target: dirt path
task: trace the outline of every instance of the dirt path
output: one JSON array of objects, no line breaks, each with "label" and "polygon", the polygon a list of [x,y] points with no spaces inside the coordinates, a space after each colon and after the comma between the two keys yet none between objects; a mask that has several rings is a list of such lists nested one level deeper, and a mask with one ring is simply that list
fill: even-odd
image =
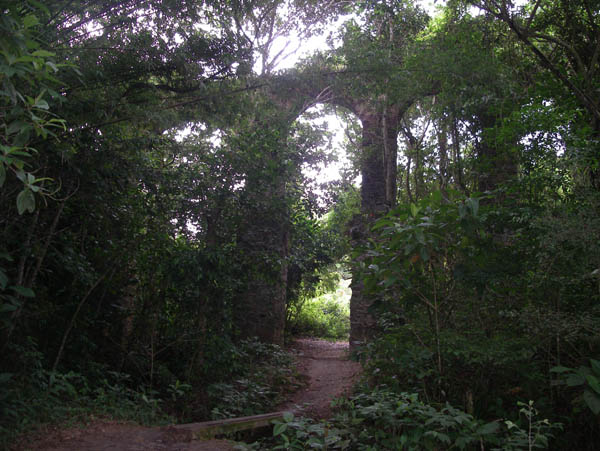
[{"label": "dirt path", "polygon": [[31,443],[17,447],[16,450],[54,451],[103,451],[107,450],[116,451],[155,451],[159,450],[172,451],[230,451],[234,449],[230,441],[222,440],[213,440],[204,442],[192,441],[190,436],[171,427],[155,428],[148,428],[132,424],[109,421],[99,421],[82,428],[51,430],[44,434],[44,438],[38,439]]},{"label": "dirt path", "polygon": [[349,391],[359,375],[360,367],[358,363],[348,359],[348,342],[331,342],[314,339],[306,338],[296,340],[293,347],[297,355],[299,372],[309,377],[309,385],[294,394],[290,400],[275,410],[291,410],[298,414],[320,419],[327,418],[331,415],[330,403],[332,399],[344,395]]},{"label": "dirt path", "polygon": [[[232,443],[224,440],[214,440],[206,442],[193,441],[185,432],[171,428],[150,428],[124,423],[104,421],[92,423],[84,428],[68,429],[56,429],[48,431],[41,438],[15,449],[20,450],[53,451],[101,451],[105,450],[126,451],[164,450],[169,451],[229,451],[234,449]],[[297,339],[292,348],[296,354],[299,372],[308,377],[308,386],[293,394],[290,400],[274,410],[290,410],[299,415],[309,416],[313,418],[327,418],[331,415],[330,403],[333,398],[341,396],[349,390],[359,374],[360,365],[347,359],[348,349],[348,342],[330,342],[313,339]]]}]

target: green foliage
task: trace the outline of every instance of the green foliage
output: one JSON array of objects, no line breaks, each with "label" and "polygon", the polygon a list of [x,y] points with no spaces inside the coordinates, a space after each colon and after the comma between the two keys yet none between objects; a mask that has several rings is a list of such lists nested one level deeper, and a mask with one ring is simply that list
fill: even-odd
[{"label": "green foliage", "polygon": [[145,386],[136,387],[129,375],[112,371],[106,367],[97,369],[102,375],[100,379],[94,380],[83,374],[72,371],[65,373],[51,372],[42,368],[43,356],[35,343],[31,340],[24,346],[11,346],[10,351],[17,355],[20,366],[11,373],[0,373],[2,392],[0,399],[0,444],[7,447],[20,433],[29,432],[40,424],[84,421],[93,415],[135,421],[144,424],[165,424],[173,421],[173,417],[168,416],[163,409],[164,403],[157,391]]},{"label": "green foliage", "polygon": [[353,218],[360,213],[360,203],[359,190],[355,187],[351,185],[346,189],[334,190],[335,202],[333,206],[323,219],[324,227],[327,232],[333,233],[335,238],[334,254],[339,260],[351,252],[350,243],[348,238]]},{"label": "green foliage", "polygon": [[[536,411],[565,422],[565,435],[555,438],[556,447],[588,449],[599,441],[598,396],[600,234],[598,189],[597,8],[579,2],[530,2],[523,7],[495,8],[504,2],[452,2],[429,28],[427,16],[410,1],[363,2],[342,7],[357,14],[341,28],[336,48],[298,70],[276,76],[268,54],[277,32],[303,24],[306,34],[320,27],[317,2],[296,2],[284,24],[278,2],[154,1],[131,2],[0,1],[0,367],[2,435],[9,436],[36,422],[97,413],[155,423],[170,413],[187,421],[259,412],[271,408],[286,384],[297,384],[282,351],[254,342],[238,343],[244,324],[275,293],[287,302],[289,329],[336,338],[347,335],[348,309],[323,292],[330,281],[325,268],[350,253],[349,227],[361,208],[361,192],[346,181],[332,194],[336,204],[326,218],[301,168],[329,161],[321,150],[328,140],[323,128],[293,119],[312,102],[297,84],[325,76],[340,107],[346,92],[354,96],[356,114],[368,107],[385,116],[393,105],[412,108],[386,133],[401,130],[405,144],[397,179],[402,204],[376,223],[363,249],[354,249],[355,277],[361,270],[380,334],[362,350],[369,383],[392,389],[361,393],[347,406],[346,421],[332,426],[291,418],[276,429],[282,447],[476,447],[479,439],[510,449],[545,445],[551,423],[537,420]],[[349,141],[359,142],[361,118],[353,118]],[[466,3],[480,3],[490,14],[470,16]],[[258,51],[267,80],[250,71]],[[366,155],[355,154],[354,165],[360,167]]]},{"label": "green foliage", "polygon": [[[362,350],[369,379],[373,384],[386,384],[396,391],[413,390],[432,401],[463,405],[468,412],[484,418],[502,416],[510,418],[516,415],[514,405],[525,397],[538,400],[537,405],[544,415],[565,418],[565,434],[555,438],[557,444],[570,439],[588,443],[596,433],[593,420],[578,408],[569,413],[573,406],[595,404],[591,386],[577,392],[556,389],[549,383],[547,359],[580,362],[581,370],[558,369],[571,375],[571,383],[589,384],[581,363],[597,346],[597,310],[588,300],[597,297],[597,284],[592,272],[597,265],[595,240],[589,241],[588,230],[598,230],[594,209],[596,194],[582,194],[545,213],[529,205],[507,202],[500,207],[489,198],[462,198],[451,191],[448,200],[439,192],[417,203],[403,205],[374,224],[375,236],[367,247],[358,251],[365,256],[362,265],[368,289],[376,296],[372,310],[378,314],[379,336]],[[575,205],[585,208],[572,211]]]},{"label": "green foliage", "polygon": [[2,417],[0,424],[0,443],[7,445],[20,434],[43,423],[78,422],[96,416],[133,421],[149,425],[172,423],[178,418],[186,422],[196,418],[209,419],[208,415],[214,419],[256,414],[267,412],[282,400],[282,394],[299,386],[298,378],[292,367],[292,356],[277,346],[248,339],[237,346],[232,345],[229,354],[230,373],[212,375],[214,379],[221,382],[211,384],[207,387],[185,383],[178,380],[168,386],[154,387],[144,384],[139,386],[130,374],[114,371],[106,366],[90,366],[84,374],[72,371],[67,373],[51,372],[43,368],[43,355],[32,340],[24,347],[11,347],[11,351],[18,355],[19,367],[14,369],[12,373],[0,373],[0,383],[3,388],[0,398],[0,410]]},{"label": "green foliage", "polygon": [[268,412],[268,407],[274,405],[273,399],[276,399],[276,393],[270,386],[262,384],[256,380],[244,379],[238,379],[231,383],[221,383],[213,384],[207,387],[207,392],[211,405],[215,405],[211,412],[211,417],[215,419],[232,418]]},{"label": "green foliage", "polygon": [[541,420],[535,419],[539,412],[533,407],[534,401],[529,401],[528,403],[518,402],[520,419],[522,415],[526,421],[522,428],[508,419],[504,422],[510,434],[503,445],[501,449],[508,449],[512,450],[523,449],[548,448],[549,444],[549,440],[553,435],[549,432],[555,429],[562,429],[561,423],[550,423],[547,419]]},{"label": "green foliage", "polygon": [[416,393],[395,393],[384,387],[380,387],[373,390],[360,393],[338,405],[341,409],[331,422],[318,422],[305,418],[296,418],[291,414],[275,425],[273,433],[277,445],[271,449],[344,449],[369,450],[378,449],[433,450],[459,449],[464,450],[487,449],[502,450],[545,449],[555,430],[560,429],[560,424],[538,419],[532,403],[520,404],[522,417],[517,422],[496,420],[487,423],[447,404],[437,408],[420,400]]},{"label": "green foliage", "polygon": [[343,279],[343,272],[336,268],[336,272],[331,270],[328,281],[327,274],[320,275],[321,280],[314,291],[307,293],[299,300],[288,307],[287,329],[290,334],[298,336],[307,336],[331,339],[346,339],[349,334],[349,305],[350,291],[347,281]]},{"label": "green foliage", "polygon": [[349,431],[333,427],[328,423],[316,422],[308,418],[300,417],[296,417],[292,414],[287,412],[282,422],[276,422],[273,430],[273,434],[276,444],[268,449],[302,450],[313,449],[347,449],[350,443],[344,436]]},{"label": "green foliage", "polygon": [[[322,132],[267,113],[278,110],[264,92],[256,92],[234,77],[238,63],[252,66],[252,54],[242,33],[236,34],[232,14],[214,15],[221,3],[144,1],[144,14],[136,15],[139,2],[114,2],[89,4],[52,2],[46,7],[32,2],[2,2],[0,68],[1,102],[0,153],[0,313],[1,381],[10,385],[2,405],[24,424],[53,420],[47,408],[53,403],[60,409],[154,421],[168,412],[183,421],[208,420],[214,407],[221,408],[224,397],[212,398],[207,387],[224,383],[235,389],[259,387],[252,397],[238,401],[233,410],[258,411],[274,404],[285,384],[297,384],[286,359],[249,350],[249,344],[236,344],[240,333],[234,314],[242,309],[242,297],[254,275],[264,276],[286,258],[261,248],[256,232],[270,213],[292,238],[290,261],[304,274],[329,260],[329,241],[314,224],[315,199],[299,170],[303,163],[317,164],[321,159]],[[42,406],[29,399],[44,400],[43,388],[51,378],[61,394]],[[27,348],[30,338],[40,343],[35,360],[18,351]],[[275,181],[285,188],[280,195],[272,196],[267,180]],[[51,189],[57,189],[40,204],[38,194]],[[194,131],[183,141],[179,132],[187,127]],[[255,241],[257,252],[251,252],[244,240]],[[25,377],[28,371],[39,375],[39,381]]]},{"label": "green foliage", "polygon": [[600,362],[594,359],[590,359],[590,366],[581,366],[577,369],[568,368],[563,366],[556,366],[550,369],[550,373],[557,373],[560,377],[559,382],[569,387],[580,387],[579,393],[573,401],[574,405],[584,403],[591,412],[597,417],[600,413]]},{"label": "green foliage", "polygon": [[37,142],[56,136],[55,131],[65,130],[65,121],[52,112],[62,103],[62,97],[58,92],[60,83],[54,76],[61,69],[68,65],[56,61],[54,52],[45,49],[39,37],[41,23],[49,13],[46,7],[37,2],[26,2],[20,5],[15,2],[4,2],[2,8],[3,12],[0,23],[0,81],[2,88],[0,92],[0,107],[3,112],[0,127],[0,189],[6,183],[8,173],[14,174],[22,184],[22,188],[16,198],[16,203],[19,215],[36,210],[35,194],[49,194],[47,183],[50,178],[38,176],[40,167],[38,151],[35,147]]},{"label": "green foliage", "polygon": [[[10,280],[7,275],[4,268],[0,265],[0,330],[9,330],[12,326],[12,315],[21,308],[22,304],[21,297],[27,298],[31,298],[35,297],[35,293],[29,288],[18,285],[10,285]],[[12,257],[6,253],[0,253],[0,259],[10,262],[13,261]]]},{"label": "green foliage", "polygon": [[220,382],[209,385],[206,390],[210,407],[212,405],[211,416],[214,419],[229,418],[252,415],[269,412],[272,408],[283,400],[282,395],[288,390],[299,387],[297,376],[292,367],[292,357],[278,346],[262,343],[256,340],[247,340],[240,343],[237,349],[239,353],[235,363],[240,367],[228,378],[232,382]]}]

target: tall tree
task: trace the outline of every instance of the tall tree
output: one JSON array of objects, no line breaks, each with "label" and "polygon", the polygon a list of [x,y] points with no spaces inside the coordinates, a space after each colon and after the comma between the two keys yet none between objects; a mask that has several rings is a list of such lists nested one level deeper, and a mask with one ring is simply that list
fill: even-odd
[{"label": "tall tree", "polygon": [[589,129],[587,133],[592,140],[588,144],[585,154],[576,157],[589,174],[589,179],[596,188],[600,188],[600,149],[595,145],[588,145],[597,141],[600,131],[600,99],[597,88],[599,81],[600,34],[599,11],[597,3],[586,0],[569,1],[565,0],[547,1],[537,0],[528,2],[522,6],[515,6],[513,2],[504,0],[468,1],[507,26],[532,56],[538,67],[547,72],[562,86],[562,90],[557,91],[553,100],[559,102],[566,101],[585,112],[582,124],[580,119],[575,114],[573,120],[575,127]]}]

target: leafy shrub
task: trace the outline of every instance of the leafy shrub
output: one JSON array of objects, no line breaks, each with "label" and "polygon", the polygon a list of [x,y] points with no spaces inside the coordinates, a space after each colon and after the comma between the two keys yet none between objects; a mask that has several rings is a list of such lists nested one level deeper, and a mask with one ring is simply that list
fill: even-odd
[{"label": "leafy shrub", "polygon": [[263,343],[255,339],[249,339],[241,342],[236,349],[239,357],[238,370],[232,380],[212,384],[207,387],[208,404],[212,406],[211,415],[213,419],[228,418],[257,414],[266,412],[282,400],[282,394],[291,388],[297,388],[299,385],[293,365],[292,356],[277,345]]},{"label": "leafy shrub", "polygon": [[470,413],[485,417],[510,415],[510,411],[522,397],[535,393],[536,385],[545,382],[538,379],[543,374],[532,359],[533,352],[524,339],[505,334],[490,337],[474,332],[448,330],[440,334],[440,354],[443,364],[443,372],[439,371],[435,342],[427,327],[414,323],[389,329],[365,346],[359,356],[365,364],[365,373],[372,385],[385,385],[398,392],[407,391],[419,393],[424,399],[440,402],[449,401],[454,405],[462,406]]},{"label": "leafy shrub", "polygon": [[23,346],[11,345],[11,351],[19,353],[17,361],[22,370],[11,373],[0,373],[0,445],[7,446],[21,433],[30,430],[38,424],[53,422],[75,422],[92,415],[131,420],[144,424],[164,423],[174,421],[163,410],[163,403],[157,391],[143,386],[132,388],[131,376],[105,369],[103,379],[92,381],[82,374],[72,371],[64,373],[47,371],[42,364],[42,354],[38,351],[35,342],[30,340]]},{"label": "leafy shrub", "polygon": [[580,366],[577,370],[561,366],[554,367],[550,371],[553,373],[557,373],[562,376],[556,385],[563,384],[569,387],[580,387],[579,393],[573,401],[575,405],[585,404],[590,411],[595,415],[600,414],[600,361],[594,359],[590,359],[591,367],[587,366]]},{"label": "leafy shrub", "polygon": [[[169,423],[177,421],[170,414],[177,415],[181,421],[205,420],[209,418],[223,418],[262,413],[267,411],[280,402],[282,393],[299,386],[297,375],[292,368],[293,359],[286,351],[275,345],[262,343],[254,339],[230,345],[230,372],[223,382],[211,384],[206,389],[200,385],[192,385],[178,380],[166,386],[139,385],[131,375],[114,371],[96,364],[90,364],[88,370],[94,379],[73,371],[65,373],[53,372],[44,369],[42,356],[33,340],[22,346],[11,345],[11,351],[20,357],[15,360],[13,372],[0,373],[0,445],[7,446],[21,433],[43,423],[76,422],[91,416],[99,416],[132,421],[147,425]],[[194,410],[194,402],[198,399],[202,400],[203,408]]]},{"label": "leafy shrub", "polygon": [[294,308],[296,308],[288,322],[288,327],[293,335],[300,335],[331,339],[346,339],[349,335],[350,324],[349,317],[349,288],[344,286],[344,281],[339,281],[338,283],[326,290],[316,297],[308,299]]},{"label": "leafy shrub", "polygon": [[213,419],[232,418],[243,416],[247,416],[264,412],[272,405],[277,393],[268,386],[251,379],[239,379],[229,383],[221,383],[213,384],[208,387],[208,392],[210,403],[217,406],[212,409],[211,415]]},{"label": "leafy shrub", "polygon": [[509,420],[485,422],[447,404],[437,408],[421,401],[416,393],[395,393],[384,387],[357,394],[349,400],[341,402],[342,411],[329,423],[325,422],[318,423],[306,418],[295,418],[290,414],[274,426],[275,445],[272,449],[302,450],[307,449],[343,449],[364,450],[387,449],[410,450],[483,449],[500,450],[541,449],[546,448],[554,430],[560,428],[559,424],[537,419],[537,412],[532,403],[520,404],[521,418],[515,422]]}]

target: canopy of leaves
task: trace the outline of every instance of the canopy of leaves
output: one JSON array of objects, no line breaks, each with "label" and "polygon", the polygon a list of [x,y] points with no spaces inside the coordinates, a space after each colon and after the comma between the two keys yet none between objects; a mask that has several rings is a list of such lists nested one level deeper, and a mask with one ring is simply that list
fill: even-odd
[{"label": "canopy of leaves", "polygon": [[[230,390],[248,367],[248,352],[262,345],[239,341],[255,318],[267,330],[276,304],[291,311],[316,288],[331,263],[350,263],[356,287],[363,287],[377,325],[372,340],[361,349],[368,380],[355,402],[370,434],[361,445],[433,442],[441,450],[483,435],[494,436],[497,417],[513,432],[502,444],[535,447],[520,418],[533,418],[532,399],[541,414],[566,426],[552,446],[592,450],[598,440],[598,380],[600,271],[599,124],[600,5],[594,1],[539,0],[516,3],[502,0],[451,0],[432,18],[413,1],[204,1],[190,0],[0,1],[0,6],[0,329],[1,434],[8,437],[28,422],[48,420],[54,405],[101,405],[121,393],[133,404],[163,398],[163,408],[187,421],[206,419],[223,390]],[[317,102],[357,115],[347,121],[346,147],[353,149],[351,175],[323,194],[302,170],[330,162],[331,135],[306,111]],[[377,177],[393,180],[392,207],[361,220],[361,192],[352,180],[371,162]],[[329,48],[284,72],[276,64],[295,46],[290,36],[314,37],[343,16],[338,29],[330,31]],[[388,422],[375,418],[384,398],[412,402],[405,413],[395,411]],[[432,423],[464,418],[470,426],[425,431],[413,418]],[[231,410],[248,413],[247,404]],[[398,156],[387,147],[398,143]]]}]

